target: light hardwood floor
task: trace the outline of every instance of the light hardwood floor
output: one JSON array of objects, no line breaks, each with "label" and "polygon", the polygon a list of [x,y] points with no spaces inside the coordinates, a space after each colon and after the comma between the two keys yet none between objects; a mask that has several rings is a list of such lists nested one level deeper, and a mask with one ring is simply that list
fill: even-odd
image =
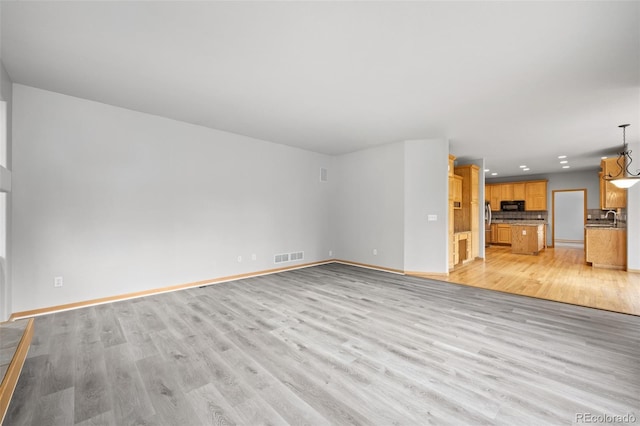
[{"label": "light hardwood floor", "polygon": [[208,425],[212,424],[407,425],[572,425],[581,414],[633,415],[640,419],[640,392],[640,317],[615,313],[459,285],[336,264],[331,264],[52,314],[37,318],[32,346],[7,416],[6,425]]},{"label": "light hardwood floor", "polygon": [[512,254],[508,246],[492,246],[487,249],[486,260],[477,260],[456,268],[448,277],[427,275],[420,276],[451,282],[505,292],[635,315],[640,315],[640,274],[617,270],[594,268],[584,263],[584,249],[568,247],[546,248],[538,256]]}]

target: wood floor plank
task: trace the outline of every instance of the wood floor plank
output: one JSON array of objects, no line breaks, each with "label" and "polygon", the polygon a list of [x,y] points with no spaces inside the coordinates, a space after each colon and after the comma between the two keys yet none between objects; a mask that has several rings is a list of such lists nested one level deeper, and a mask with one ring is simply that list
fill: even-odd
[{"label": "wood floor plank", "polygon": [[213,384],[209,383],[201,387],[190,391],[187,395],[194,409],[200,420],[200,424],[205,425],[228,425],[230,426],[238,424],[239,420],[234,409],[226,401],[222,394],[216,388]]},{"label": "wood floor plank", "polygon": [[[89,425],[313,424],[558,425],[573,425],[577,413],[632,414],[639,418],[640,399],[640,317],[443,282],[336,264],[330,264],[43,316],[36,319],[33,351],[29,354],[7,414],[7,425],[31,425],[50,417],[52,426],[64,424]],[[535,264],[520,267],[526,273],[533,273]],[[518,289],[519,283],[503,284]]]},{"label": "wood floor plank", "polygon": [[55,424],[64,425],[71,425],[75,424],[74,417],[74,388],[68,388],[57,392],[48,394],[40,398],[35,410],[33,417],[32,424],[37,425]]},{"label": "wood floor plank", "polygon": [[106,368],[104,352],[104,348],[101,341],[97,340],[92,342],[80,344],[73,349],[78,353],[75,364],[74,385],[74,421],[78,423],[103,413],[112,409],[112,403]]},{"label": "wood floor plank", "polygon": [[166,361],[159,354],[136,362],[136,366],[140,372],[148,396],[151,401],[158,416],[162,423],[168,425],[195,425],[199,424],[199,419],[187,397],[181,390],[171,363]]},{"label": "wood floor plank", "polygon": [[152,417],[155,412],[136,366],[136,359],[133,355],[129,345],[120,344],[105,348],[104,353],[106,369],[110,384],[109,393],[113,404],[112,415],[116,423],[121,425],[138,423],[142,419]]}]

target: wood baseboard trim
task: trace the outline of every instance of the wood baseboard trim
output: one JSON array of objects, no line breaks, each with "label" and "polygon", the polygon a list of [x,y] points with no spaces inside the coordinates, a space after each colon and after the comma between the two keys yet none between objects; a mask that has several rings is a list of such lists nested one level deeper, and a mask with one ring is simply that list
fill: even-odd
[{"label": "wood baseboard trim", "polygon": [[627,269],[627,272],[638,274],[640,274],[640,269]]},{"label": "wood baseboard trim", "polygon": [[449,276],[449,272],[441,273],[428,272],[412,271],[405,271],[405,275],[406,275],[419,278],[424,278],[443,277],[447,277]]},{"label": "wood baseboard trim", "polygon": [[15,353],[8,367],[0,385],[0,425],[2,424],[8,408],[16,386],[30,346],[34,330],[33,326],[34,318],[29,319]]},{"label": "wood baseboard trim", "polygon": [[206,280],[171,286],[112,296],[65,304],[14,313],[10,316],[10,321],[27,318],[58,312],[130,299],[180,290],[232,281],[247,278],[272,274],[285,271],[305,268],[335,262],[335,260],[326,260],[296,265],[228,276]]},{"label": "wood baseboard trim", "polygon": [[334,259],[333,262],[338,263],[354,266],[377,270],[399,274],[405,275],[405,271],[397,269],[390,268],[374,265],[357,262],[337,259]]}]

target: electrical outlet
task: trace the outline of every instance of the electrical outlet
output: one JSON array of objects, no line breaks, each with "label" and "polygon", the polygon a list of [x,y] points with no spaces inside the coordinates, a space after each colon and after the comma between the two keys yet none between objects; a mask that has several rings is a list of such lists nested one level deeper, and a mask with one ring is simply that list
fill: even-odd
[{"label": "electrical outlet", "polygon": [[333,251],[331,250],[329,250],[329,256],[333,256]]},{"label": "electrical outlet", "polygon": [[373,255],[377,255],[378,253],[377,249],[374,248],[373,251]]},{"label": "electrical outlet", "polygon": [[242,262],[242,256],[237,256],[237,262],[240,263]]},{"label": "electrical outlet", "polygon": [[257,260],[257,256],[255,253],[251,255],[251,257],[252,261],[253,261]]},{"label": "electrical outlet", "polygon": [[59,277],[54,277],[54,287],[62,287],[63,285],[63,277],[61,276],[57,276]]}]

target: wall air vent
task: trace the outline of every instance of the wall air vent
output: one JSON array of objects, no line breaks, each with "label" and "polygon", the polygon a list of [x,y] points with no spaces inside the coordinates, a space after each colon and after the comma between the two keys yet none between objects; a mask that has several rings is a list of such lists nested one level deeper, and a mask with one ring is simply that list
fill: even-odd
[{"label": "wall air vent", "polygon": [[281,254],[276,254],[274,257],[274,263],[280,263],[300,260],[304,259],[304,252],[300,251],[300,252],[287,253]]},{"label": "wall air vent", "polygon": [[296,252],[290,254],[290,260],[293,261],[297,260],[301,260],[305,257],[304,256],[303,252]]}]

